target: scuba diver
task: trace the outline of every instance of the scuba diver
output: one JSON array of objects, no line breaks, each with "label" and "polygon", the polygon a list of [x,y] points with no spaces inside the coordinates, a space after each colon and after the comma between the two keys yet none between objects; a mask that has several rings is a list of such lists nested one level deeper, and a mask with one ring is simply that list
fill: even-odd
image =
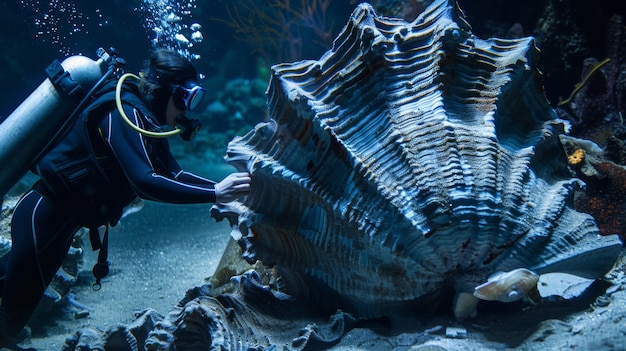
[{"label": "scuba diver", "polygon": [[[100,255],[93,271],[97,284],[108,272],[106,249],[108,226],[114,226],[122,216],[123,209],[137,198],[176,204],[231,202],[248,193],[251,185],[251,179],[248,173],[236,172],[217,182],[183,171],[172,155],[166,138],[156,137],[164,125],[175,126],[185,125],[195,131],[200,123],[186,117],[185,112],[197,108],[206,90],[198,85],[199,75],[191,62],[176,52],[161,49],[153,52],[140,77],[132,76],[138,80],[112,79],[94,93],[89,103],[63,135],[36,164],[35,172],[40,178],[19,201],[14,211],[11,224],[12,247],[10,252],[0,259],[0,289],[2,296],[0,307],[0,347],[22,350],[15,340],[29,320],[45,290],[61,265],[78,230],[83,227],[89,228],[93,249],[100,247]],[[102,240],[98,227],[106,226]]]}]

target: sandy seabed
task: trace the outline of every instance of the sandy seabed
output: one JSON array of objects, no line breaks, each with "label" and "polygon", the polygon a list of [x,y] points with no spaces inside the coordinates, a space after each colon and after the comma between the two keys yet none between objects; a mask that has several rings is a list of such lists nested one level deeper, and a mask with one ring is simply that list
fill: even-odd
[{"label": "sandy seabed", "polygon": [[192,205],[177,206],[147,202],[142,210],[123,219],[119,225],[109,230],[109,246],[110,273],[102,282],[102,290],[92,291],[91,284],[95,281],[90,271],[97,258],[97,254],[90,251],[88,245],[83,270],[80,275],[78,284],[71,289],[77,302],[90,308],[89,315],[75,320],[73,313],[61,316],[51,325],[45,326],[44,335],[33,334],[31,346],[43,351],[60,350],[66,337],[73,334],[83,325],[90,325],[103,330],[112,325],[130,323],[135,319],[134,312],[150,307],[165,315],[183,297],[187,289],[204,284],[215,269],[228,240],[230,229],[227,223],[217,223],[209,217],[210,205]]}]

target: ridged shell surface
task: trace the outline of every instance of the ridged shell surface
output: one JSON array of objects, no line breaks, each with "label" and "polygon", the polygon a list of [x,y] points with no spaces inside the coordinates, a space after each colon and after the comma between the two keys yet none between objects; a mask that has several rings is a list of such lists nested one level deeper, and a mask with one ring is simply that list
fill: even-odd
[{"label": "ridged shell surface", "polygon": [[563,157],[555,136],[566,129],[544,97],[536,62],[538,54],[533,38],[482,40],[474,36],[454,1],[437,1],[413,22],[377,16],[368,4],[359,5],[329,51],[319,59],[273,66],[268,95],[269,118],[246,135],[230,142],[227,160],[239,169],[249,171],[253,179],[252,191],[243,202],[215,207],[218,215],[238,216],[233,235],[242,246],[245,259],[276,266],[289,293],[368,317],[380,316],[406,304],[418,302],[451,289],[470,292],[495,272],[525,268],[540,274],[559,270],[597,279],[611,268],[622,246],[616,236],[600,237],[594,219],[571,208],[571,191],[583,184],[560,171]]}]

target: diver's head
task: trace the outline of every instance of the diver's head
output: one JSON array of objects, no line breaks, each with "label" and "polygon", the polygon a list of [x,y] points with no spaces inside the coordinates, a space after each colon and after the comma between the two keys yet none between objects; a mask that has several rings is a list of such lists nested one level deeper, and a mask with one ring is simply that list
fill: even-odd
[{"label": "diver's head", "polygon": [[192,111],[198,107],[206,91],[198,85],[199,76],[196,69],[190,61],[174,51],[160,49],[153,52],[146,67],[143,71],[143,76],[140,82],[140,89],[148,105],[161,124],[175,124],[177,119],[183,117],[186,111]]}]

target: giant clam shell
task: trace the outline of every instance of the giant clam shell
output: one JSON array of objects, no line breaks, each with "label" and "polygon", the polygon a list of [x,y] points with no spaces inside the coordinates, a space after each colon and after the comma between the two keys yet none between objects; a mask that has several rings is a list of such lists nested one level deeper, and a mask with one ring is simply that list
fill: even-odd
[{"label": "giant clam shell", "polygon": [[566,129],[545,99],[536,65],[538,54],[533,38],[481,40],[473,35],[454,1],[437,1],[413,22],[377,16],[368,4],[359,5],[329,51],[319,59],[274,66],[268,92],[269,118],[243,137],[231,141],[226,159],[237,168],[252,173],[253,189],[243,202],[215,207],[214,216],[236,218],[233,235],[243,249],[244,258],[274,266],[282,276],[285,291],[333,308],[341,308],[363,317],[381,316],[403,306],[429,301],[450,289],[469,293],[496,272],[524,268],[537,273],[560,271],[597,279],[611,269],[622,245],[616,236],[601,237],[593,218],[571,208],[571,192],[583,184],[559,171],[564,161],[555,137]]}]

